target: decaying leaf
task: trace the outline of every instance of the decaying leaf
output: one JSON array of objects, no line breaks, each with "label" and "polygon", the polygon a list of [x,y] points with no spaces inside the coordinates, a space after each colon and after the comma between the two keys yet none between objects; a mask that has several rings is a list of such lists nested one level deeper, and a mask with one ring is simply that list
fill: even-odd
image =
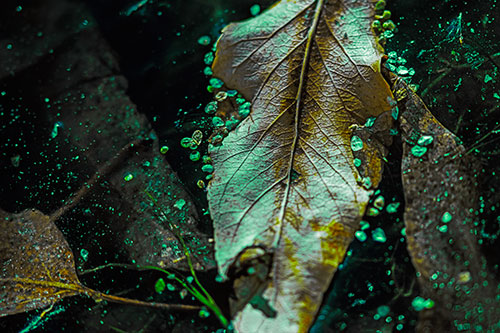
[{"label": "decaying leaf", "polygon": [[50,305],[65,297],[84,293],[86,289],[78,280],[74,266],[74,258],[69,246],[61,233],[53,223],[48,216],[36,210],[27,210],[18,214],[10,215],[0,210],[1,225],[0,242],[0,260],[2,261],[0,271],[0,316],[8,315],[45,307]]},{"label": "decaying leaf", "polygon": [[104,294],[84,286],[79,281],[76,273],[73,253],[64,237],[53,221],[54,217],[59,215],[47,216],[37,210],[32,209],[16,214],[9,214],[0,209],[0,301],[0,317],[50,306],[65,297],[84,294],[98,300],[106,300],[114,302],[137,305],[159,307],[168,309],[187,310],[197,309],[198,307],[183,305],[156,303],[151,303]]},{"label": "decaying leaf", "polygon": [[[392,125],[390,88],[380,73],[381,50],[370,27],[374,13],[373,0],[302,1],[281,1],[257,17],[227,26],[218,42],[216,57],[213,67],[214,76],[223,80],[229,89],[236,89],[252,103],[250,115],[218,145],[210,149],[216,173],[209,185],[208,199],[215,226],[216,257],[221,275],[226,278],[231,268],[240,269],[240,277],[253,283],[236,282],[236,293],[248,302],[234,302],[244,309],[235,316],[234,327],[243,332],[305,332],[311,324],[326,290],[352,239],[372,191],[380,181],[385,150],[384,145],[390,143],[388,132]],[[373,124],[364,126],[370,117],[376,118]],[[354,158],[361,160],[361,166],[355,167]],[[262,286],[254,286],[259,280]]]},{"label": "decaying leaf", "polygon": [[432,299],[436,305],[432,308],[422,310],[416,331],[423,332],[443,332],[468,330],[480,327],[484,330],[497,329],[500,322],[500,303],[497,297],[497,285],[487,267],[486,262],[479,249],[477,234],[474,223],[476,211],[478,207],[478,179],[474,176],[478,173],[479,164],[471,155],[467,155],[465,149],[459,142],[458,138],[435,119],[417,95],[403,81],[393,77],[394,83],[393,90],[401,110],[401,128],[403,143],[402,177],[406,203],[404,217],[409,251],[414,266],[418,273],[418,279],[423,297]]}]

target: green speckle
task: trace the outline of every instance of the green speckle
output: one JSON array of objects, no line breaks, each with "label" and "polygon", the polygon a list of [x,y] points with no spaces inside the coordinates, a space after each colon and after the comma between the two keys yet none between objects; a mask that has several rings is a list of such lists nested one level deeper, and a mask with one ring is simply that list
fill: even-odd
[{"label": "green speckle", "polygon": [[406,229],[404,226],[401,230],[401,234],[402,236],[406,236]]},{"label": "green speckle", "polygon": [[204,63],[207,65],[211,65],[213,63],[214,57],[214,56],[213,52],[209,52],[205,54],[204,59]]},{"label": "green speckle", "polygon": [[221,88],[223,86],[224,82],[221,80],[217,78],[211,78],[209,82],[209,84],[215,88]]},{"label": "green speckle", "polygon": [[165,290],[166,286],[165,281],[161,278],[157,280],[155,284],[155,291],[159,294],[160,294]]},{"label": "green speckle", "polygon": [[392,109],[391,113],[392,117],[396,120],[398,119],[399,114],[399,110],[397,106],[396,106]]},{"label": "green speckle", "polygon": [[382,305],[377,308],[377,313],[382,317],[384,317],[388,315],[390,311],[390,307],[386,305]]},{"label": "green speckle", "polygon": [[124,178],[125,181],[128,182],[132,180],[133,180],[134,177],[133,174],[129,173],[125,175]]},{"label": "green speckle", "polygon": [[369,177],[364,177],[362,180],[362,185],[366,190],[367,188],[367,190],[371,188],[372,184],[371,178]]},{"label": "green speckle", "polygon": [[417,144],[420,146],[426,146],[430,145],[433,141],[433,137],[428,135],[422,135],[418,140]]},{"label": "green speckle", "polygon": [[229,97],[233,97],[237,95],[237,91],[235,90],[228,90],[227,92],[227,96]]},{"label": "green speckle", "polygon": [[390,214],[396,213],[400,205],[400,203],[398,202],[394,202],[389,204],[388,204],[386,208],[386,211]]},{"label": "green speckle", "polygon": [[186,202],[184,199],[179,199],[179,201],[178,199],[174,205],[177,209],[182,210],[183,207],[185,206]]},{"label": "green speckle", "polygon": [[188,276],[186,279],[186,280],[190,285],[194,280],[194,278],[192,276]]},{"label": "green speckle", "polygon": [[207,104],[205,108],[205,113],[210,114],[214,114],[217,110],[217,102],[213,101]]},{"label": "green speckle", "polygon": [[183,137],[185,138],[182,138],[180,143],[182,147],[187,148],[191,147],[193,144],[194,143],[192,138],[188,137]]},{"label": "green speckle", "polygon": [[366,221],[361,221],[360,224],[361,227],[360,228],[361,230],[365,230],[370,228],[370,224]]},{"label": "green speckle", "polygon": [[441,232],[444,233],[448,231],[448,226],[446,225],[442,225],[444,226],[441,226],[437,229]]},{"label": "green speckle", "polygon": [[390,128],[389,133],[391,136],[395,136],[398,135],[398,130],[396,129],[391,129]]},{"label": "green speckle", "polygon": [[377,209],[373,207],[371,207],[367,210],[366,214],[367,216],[374,217],[379,215],[380,213],[381,212]]},{"label": "green speckle", "polygon": [[412,305],[416,312],[417,311],[421,311],[425,309],[429,309],[433,307],[434,307],[434,301],[431,299],[425,299],[419,296],[418,296],[414,298],[412,302]]},{"label": "green speckle", "polygon": [[259,14],[261,9],[260,6],[261,5],[256,4],[250,7],[250,12],[252,16],[255,16]]},{"label": "green speckle", "polygon": [[420,145],[416,145],[412,147],[411,152],[415,157],[421,157],[427,152],[427,148],[426,147],[418,146]]},{"label": "green speckle", "polygon": [[447,223],[451,221],[452,220],[452,216],[449,212],[445,212],[442,216],[441,220],[443,223]]},{"label": "green speckle", "polygon": [[372,239],[377,242],[384,243],[385,243],[387,239],[384,231],[380,228],[376,228],[376,229],[372,231]]},{"label": "green speckle", "polygon": [[175,286],[169,283],[168,285],[167,283],[167,289],[170,291],[175,291]]},{"label": "green speckle", "polygon": [[214,170],[213,166],[210,164],[206,164],[202,166],[202,171],[208,173],[212,173]]},{"label": "green speckle", "polygon": [[383,0],[379,0],[375,5],[375,10],[377,11],[381,11],[385,8],[386,4],[387,3]]},{"label": "green speckle", "polygon": [[191,161],[195,161],[194,162],[199,160],[201,156],[201,155],[198,151],[195,151],[191,152],[191,153],[189,157]]},{"label": "green speckle", "polygon": [[367,127],[372,127],[374,125],[376,118],[374,117],[369,117],[366,121],[364,126]]},{"label": "green speckle", "polygon": [[201,309],[199,312],[199,317],[202,318],[206,318],[210,316],[210,312],[206,309]]},{"label": "green speckle", "polygon": [[224,125],[224,121],[219,117],[213,117],[212,120],[212,124],[216,127],[223,127]]},{"label": "green speckle", "polygon": [[493,79],[490,75],[486,74],[484,78],[484,83],[487,83],[493,80]]},{"label": "green speckle", "polygon": [[212,69],[208,66],[204,68],[203,73],[207,76],[211,76],[213,73]]},{"label": "green speckle", "polygon": [[362,163],[362,161],[360,159],[356,158],[355,158],[353,162],[356,167],[360,167]]},{"label": "green speckle", "polygon": [[211,40],[211,38],[209,36],[205,35],[203,36],[202,36],[198,39],[198,43],[201,45],[202,45],[206,46],[210,44]]},{"label": "green speckle", "polygon": [[374,201],[374,207],[378,208],[376,209],[382,210],[385,204],[385,201],[383,196],[379,195]]},{"label": "green speckle", "polygon": [[367,237],[366,233],[363,231],[356,231],[355,236],[360,242],[362,242],[366,241]]},{"label": "green speckle", "polygon": [[165,154],[169,151],[169,147],[165,145],[160,148],[160,152],[161,154]]},{"label": "green speckle", "polygon": [[354,135],[351,139],[351,147],[352,151],[356,152],[357,151],[361,150],[363,147],[363,141],[358,136]]},{"label": "green speckle", "polygon": [[80,251],[80,255],[83,261],[87,261],[89,253],[86,249],[81,249]]}]

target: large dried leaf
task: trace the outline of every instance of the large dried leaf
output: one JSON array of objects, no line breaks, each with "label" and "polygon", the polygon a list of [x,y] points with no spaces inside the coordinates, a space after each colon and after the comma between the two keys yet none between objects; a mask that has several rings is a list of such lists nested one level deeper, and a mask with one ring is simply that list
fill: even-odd
[{"label": "large dried leaf", "polygon": [[[220,273],[226,278],[230,267],[257,265],[256,276],[245,277],[252,283],[236,282],[236,294],[250,301],[236,317],[233,324],[242,332],[269,331],[305,332],[311,324],[326,290],[352,239],[373,188],[379,184],[385,150],[379,137],[387,137],[392,123],[388,96],[393,96],[379,69],[381,53],[371,28],[371,20],[374,14],[373,2],[368,0],[319,1],[303,0],[299,1],[281,1],[258,17],[226,27],[218,42],[216,58],[213,67],[214,76],[222,79],[229,88],[238,90],[252,105],[250,115],[217,146],[210,150],[216,172],[209,186],[208,200],[215,226],[216,256]],[[354,134],[363,140],[363,149],[352,152],[351,141]],[[368,117],[378,117],[372,128],[363,127]],[[353,163],[354,158],[359,158],[363,164],[357,169]],[[267,277],[261,269],[269,261]]]},{"label": "large dried leaf", "polygon": [[401,128],[403,143],[402,177],[406,203],[404,215],[409,252],[418,275],[418,279],[422,295],[435,301],[435,307],[422,311],[417,330],[422,332],[433,331],[450,331],[461,330],[467,327],[497,328],[500,317],[500,304],[496,298],[497,286],[480,251],[474,221],[479,202],[477,173],[480,165],[473,157],[465,153],[465,149],[459,142],[458,138],[434,118],[419,97],[401,80],[394,79],[394,94],[399,102],[401,113]]}]

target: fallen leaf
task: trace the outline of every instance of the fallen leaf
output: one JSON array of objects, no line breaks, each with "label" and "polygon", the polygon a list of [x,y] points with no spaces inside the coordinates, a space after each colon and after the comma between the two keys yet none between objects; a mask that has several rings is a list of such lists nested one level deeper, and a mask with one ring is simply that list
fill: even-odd
[{"label": "fallen leaf", "polygon": [[0,258],[2,262],[0,270],[0,316],[14,314],[48,306],[67,296],[73,296],[85,292],[86,288],[79,283],[74,266],[74,258],[69,246],[61,233],[52,222],[49,217],[36,210],[27,210],[17,214],[10,215],[0,210],[1,225],[2,231],[0,235]]},{"label": "fallen leaf", "polygon": [[402,177],[406,203],[404,215],[408,248],[414,266],[418,273],[418,280],[422,297],[433,300],[434,307],[421,310],[417,331],[460,331],[467,327],[498,328],[500,317],[500,303],[497,298],[497,285],[480,250],[475,222],[479,201],[478,180],[476,176],[480,169],[480,164],[473,156],[466,154],[466,150],[457,137],[443,126],[430,112],[422,101],[404,81],[393,76],[393,90],[401,112],[401,133],[403,141]]},{"label": "fallen leaf", "polygon": [[66,297],[83,294],[93,298],[97,301],[104,300],[120,303],[177,310],[191,310],[200,308],[195,306],[157,303],[151,303],[104,294],[81,284],[76,273],[73,253],[63,235],[52,220],[59,215],[47,216],[37,210],[32,209],[16,214],[9,214],[0,209],[1,228],[0,239],[0,300],[0,317],[47,307]]},{"label": "fallen leaf", "polygon": [[[247,291],[237,290],[249,303],[235,302],[244,309],[237,314],[233,324],[242,332],[271,331],[304,332],[308,330],[321,303],[322,298],[353,237],[373,189],[380,181],[386,144],[390,143],[388,132],[392,125],[390,101],[392,94],[380,71],[381,50],[370,26],[374,14],[373,1],[346,0],[333,2],[304,0],[300,1],[281,1],[257,17],[226,27],[218,42],[213,69],[214,76],[222,80],[229,89],[237,89],[251,104],[250,114],[219,144],[210,149],[215,172],[208,188],[209,205],[215,228],[216,256],[220,274],[227,279],[230,268],[240,268],[240,279],[262,280],[251,275],[265,271],[251,266],[256,262],[262,265],[269,262],[262,288],[254,286]],[[372,128],[363,126],[370,117],[376,118]],[[354,165],[355,157],[362,161],[360,168]],[[247,288],[247,284],[239,282],[237,288]],[[271,255],[271,260],[258,260]]]}]

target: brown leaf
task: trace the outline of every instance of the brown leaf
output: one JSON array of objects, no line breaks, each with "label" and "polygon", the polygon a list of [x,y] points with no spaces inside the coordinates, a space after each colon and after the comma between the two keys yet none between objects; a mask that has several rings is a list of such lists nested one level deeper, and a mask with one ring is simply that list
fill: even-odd
[{"label": "brown leaf", "polygon": [[195,306],[157,303],[151,303],[104,294],[86,287],[80,283],[76,274],[73,254],[65,238],[53,222],[53,218],[59,216],[58,212],[53,216],[47,216],[37,210],[32,209],[24,211],[18,214],[9,214],[0,209],[0,226],[2,231],[0,235],[0,300],[0,317],[50,306],[65,297],[81,294],[87,295],[95,299],[127,304],[156,307],[178,310],[191,310],[199,308]]},{"label": "brown leaf", "polygon": [[[223,80],[229,89],[236,89],[252,104],[250,115],[218,145],[212,146],[211,153],[215,169],[214,177],[209,186],[208,200],[215,227],[216,255],[220,273],[226,278],[231,267],[240,270],[240,279],[248,279],[251,283],[236,282],[236,294],[251,302],[245,305],[235,301],[236,307],[245,307],[234,319],[235,327],[242,332],[269,331],[306,332],[311,325],[326,290],[353,237],[373,189],[380,182],[385,143],[390,143],[388,132],[392,124],[390,98],[392,94],[380,71],[381,50],[371,29],[371,23],[374,13],[373,2],[346,0],[333,2],[305,0],[301,1],[281,1],[256,18],[227,26],[218,42],[216,57],[213,67],[214,76]],[[251,276],[264,271],[261,267],[252,267],[256,262],[261,265],[267,262],[266,256],[272,256],[261,289],[253,284],[261,279]],[[376,117],[373,127],[363,126],[369,117]],[[361,167],[354,166],[355,157],[361,160]]]},{"label": "brown leaf", "polygon": [[78,280],[74,266],[74,258],[68,244],[61,233],[53,223],[49,217],[36,210],[26,210],[18,214],[9,215],[1,210],[0,257],[1,263],[0,274],[0,316],[8,315],[45,307],[50,305],[67,296],[73,296],[85,292],[86,287],[82,286]]},{"label": "brown leaf", "polygon": [[475,175],[479,172],[480,165],[472,156],[468,155],[456,136],[444,127],[429,111],[421,100],[403,81],[393,77],[394,83],[393,90],[401,110],[401,127],[403,143],[402,177],[406,203],[404,215],[408,248],[414,266],[417,271],[422,297],[429,298],[435,302],[435,307],[421,311],[417,332],[438,331],[452,331],[481,326],[484,329],[498,328],[500,317],[500,305],[497,299],[497,285],[487,267],[478,244],[477,231],[474,224],[475,216],[474,212],[478,209],[478,180]]}]

